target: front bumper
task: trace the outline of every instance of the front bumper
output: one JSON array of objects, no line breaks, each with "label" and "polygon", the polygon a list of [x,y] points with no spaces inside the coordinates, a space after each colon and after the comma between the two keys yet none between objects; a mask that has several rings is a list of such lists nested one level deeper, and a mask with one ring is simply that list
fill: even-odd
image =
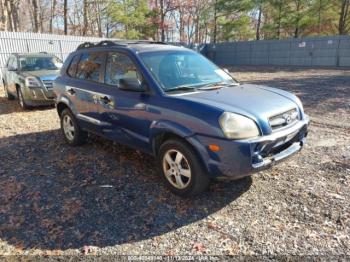
[{"label": "front bumper", "polygon": [[[274,164],[288,158],[301,150],[306,141],[308,131],[309,117],[305,116],[303,120],[299,121],[292,126],[280,131],[277,131],[269,135],[259,137],[254,139],[236,140],[219,139],[202,136],[193,137],[191,142],[197,148],[202,147],[199,152],[206,166],[209,173],[214,177],[222,177],[236,179],[250,175],[255,172],[268,168]],[[218,152],[213,152],[205,145],[216,144],[221,148]]]},{"label": "front bumper", "polygon": [[31,106],[48,105],[54,105],[55,101],[54,98],[54,94],[52,90],[47,90],[46,88],[42,87],[34,88],[30,88],[26,87],[25,89],[24,87],[24,98],[27,104]]}]

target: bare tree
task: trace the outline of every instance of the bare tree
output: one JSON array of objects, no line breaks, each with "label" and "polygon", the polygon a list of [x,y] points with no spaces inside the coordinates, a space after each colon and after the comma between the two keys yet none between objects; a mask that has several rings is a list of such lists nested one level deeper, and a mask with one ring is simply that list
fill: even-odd
[{"label": "bare tree", "polygon": [[0,0],[0,18],[1,16],[0,24],[1,22],[0,26],[0,30],[6,30],[7,28],[7,15],[5,3],[5,0]]},{"label": "bare tree", "polygon": [[82,30],[84,37],[87,33],[88,27],[88,5],[87,0],[83,0],[83,19],[84,23],[83,28],[83,32]]},{"label": "bare tree", "polygon": [[33,13],[34,27],[34,32],[39,32],[39,26],[38,9],[38,4],[37,0],[32,0],[33,9]]},{"label": "bare tree", "polygon": [[339,35],[346,35],[349,30],[350,23],[349,18],[349,14],[350,0],[342,0],[341,5],[339,21],[338,25],[338,29]]},{"label": "bare tree", "polygon": [[53,21],[55,17],[56,8],[57,2],[56,0],[52,0],[51,10],[50,19],[49,29],[50,33],[53,33]]},{"label": "bare tree", "polygon": [[67,25],[68,16],[67,12],[68,6],[68,1],[66,0],[64,0],[63,10],[64,16],[64,34],[67,35],[68,31],[68,23]]}]

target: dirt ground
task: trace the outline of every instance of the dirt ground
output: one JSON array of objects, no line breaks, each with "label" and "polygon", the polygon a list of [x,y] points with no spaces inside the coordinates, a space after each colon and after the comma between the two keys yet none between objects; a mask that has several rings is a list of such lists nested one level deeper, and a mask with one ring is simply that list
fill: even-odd
[{"label": "dirt ground", "polygon": [[161,183],[152,158],[141,153],[96,137],[91,137],[88,143],[81,147],[71,148],[66,145],[59,130],[59,123],[55,108],[42,108],[23,112],[15,101],[7,101],[0,91],[0,255],[29,254],[45,255],[82,254],[119,254],[138,255],[143,254],[174,255],[350,255],[350,70],[265,68],[243,67],[230,69],[239,81],[279,87],[297,94],[303,101],[306,113],[312,118],[307,144],[301,153],[267,171],[261,172],[243,180],[213,184],[208,192],[192,199],[182,199],[171,194]]}]

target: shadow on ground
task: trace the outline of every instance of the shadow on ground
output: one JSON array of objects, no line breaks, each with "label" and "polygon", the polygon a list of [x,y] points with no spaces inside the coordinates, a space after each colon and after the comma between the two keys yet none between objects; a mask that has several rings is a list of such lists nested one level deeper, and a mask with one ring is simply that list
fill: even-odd
[{"label": "shadow on ground", "polygon": [[39,106],[33,107],[28,110],[23,110],[19,105],[17,100],[9,100],[5,97],[4,96],[0,96],[0,115],[2,115],[14,113],[19,112],[24,113],[36,111],[40,111],[44,110],[51,109],[54,107],[52,106]]},{"label": "shadow on ground", "polygon": [[0,139],[0,157],[1,161],[0,176],[0,238],[12,245],[23,248],[58,249],[80,248],[85,245],[91,245],[103,247],[146,239],[160,235],[197,221],[223,208],[248,190],[251,184],[251,177],[236,182],[216,183],[203,195],[190,199],[182,199],[170,193],[162,184],[154,165],[154,160],[149,156],[95,137],[90,138],[89,143],[81,147],[69,147],[65,145],[59,130],[45,132],[28,134]]}]

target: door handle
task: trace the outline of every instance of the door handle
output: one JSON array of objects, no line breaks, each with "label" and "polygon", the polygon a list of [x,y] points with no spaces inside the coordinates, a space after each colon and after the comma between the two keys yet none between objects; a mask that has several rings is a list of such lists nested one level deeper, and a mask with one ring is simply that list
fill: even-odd
[{"label": "door handle", "polygon": [[72,95],[73,95],[77,92],[72,88],[71,88],[67,90],[68,93]]},{"label": "door handle", "polygon": [[106,96],[102,96],[101,98],[100,96],[100,100],[106,104],[108,104],[112,101],[111,100],[110,98]]}]

